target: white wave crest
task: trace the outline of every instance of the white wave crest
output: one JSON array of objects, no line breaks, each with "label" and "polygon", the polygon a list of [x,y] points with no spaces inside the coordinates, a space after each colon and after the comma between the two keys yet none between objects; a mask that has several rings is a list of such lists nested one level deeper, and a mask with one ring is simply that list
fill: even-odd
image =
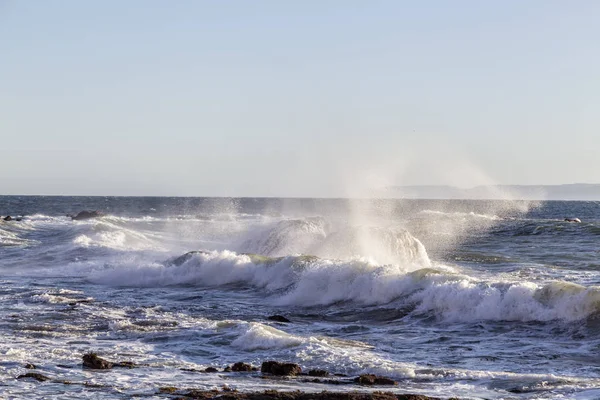
[{"label": "white wave crest", "polygon": [[388,263],[429,265],[430,262],[425,249],[421,242],[404,229],[381,227],[344,225],[334,228],[324,219],[319,217],[281,221],[273,226],[258,233],[254,232],[252,237],[246,240],[239,246],[240,251],[275,256],[280,256],[292,254],[312,254],[323,258],[338,259],[349,259],[359,257],[368,257],[379,263]]}]

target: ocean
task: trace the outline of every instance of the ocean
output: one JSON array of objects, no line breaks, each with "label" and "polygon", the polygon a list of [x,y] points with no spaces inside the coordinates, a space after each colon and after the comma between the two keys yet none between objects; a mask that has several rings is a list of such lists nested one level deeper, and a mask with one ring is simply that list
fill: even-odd
[{"label": "ocean", "polygon": [[[24,216],[21,221],[0,222],[0,398],[94,399],[165,398],[157,393],[159,387],[211,389],[226,386],[240,391],[281,390],[379,390],[383,388],[303,382],[303,378],[261,379],[261,373],[197,373],[210,365],[219,369],[240,361],[260,367],[265,360],[299,363],[303,370],[322,369],[340,375],[379,374],[399,382],[388,391],[470,399],[591,399],[600,397],[600,202],[569,202],[224,198],[0,196],[0,215]],[[81,355],[92,352],[110,360],[131,361],[139,367],[98,371],[82,368]],[[36,371],[52,379],[45,382],[15,378],[28,372],[26,363],[36,364]],[[66,216],[83,210],[100,210],[105,216],[76,222]],[[268,320],[271,315],[285,316],[290,323]],[[565,222],[565,217],[581,219],[581,223]]]}]

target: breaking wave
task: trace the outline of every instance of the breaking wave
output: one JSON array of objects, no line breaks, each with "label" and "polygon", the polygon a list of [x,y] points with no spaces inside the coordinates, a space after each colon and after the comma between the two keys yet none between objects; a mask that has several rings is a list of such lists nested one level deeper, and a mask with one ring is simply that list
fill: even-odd
[{"label": "breaking wave", "polygon": [[329,259],[350,259],[358,257],[368,257],[379,263],[397,263],[402,265],[413,264],[428,266],[430,262],[425,249],[421,242],[404,229],[396,228],[342,225],[336,228],[324,219],[319,217],[301,219],[285,220],[278,223],[257,233],[252,232],[252,237],[243,241],[239,247],[240,251],[271,256],[283,256],[293,254],[310,254]]},{"label": "breaking wave", "polygon": [[229,251],[209,251],[190,253],[169,263],[104,269],[92,273],[88,278],[96,283],[120,286],[143,286],[147,287],[176,285],[213,286],[237,285],[265,290],[275,305],[310,306],[352,302],[368,306],[389,305],[399,308],[409,308],[411,316],[432,316],[450,322],[499,321],[550,321],[554,320],[573,321],[584,319],[600,311],[600,288],[583,286],[565,282],[542,283],[477,279],[446,266],[439,265],[432,267],[414,262],[410,265],[388,264],[377,264],[367,259],[336,260],[307,256],[270,257],[248,254],[239,254]]}]

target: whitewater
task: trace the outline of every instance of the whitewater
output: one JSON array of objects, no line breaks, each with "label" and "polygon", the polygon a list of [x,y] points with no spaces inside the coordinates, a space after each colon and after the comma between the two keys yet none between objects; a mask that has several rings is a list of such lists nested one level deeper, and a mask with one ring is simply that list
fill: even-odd
[{"label": "whitewater", "polygon": [[[333,389],[325,384],[296,379],[264,380],[259,373],[197,373],[208,366],[220,368],[241,361],[259,366],[265,360],[293,362],[305,369],[322,369],[351,377],[370,372],[395,379],[400,385],[384,390],[465,399],[600,399],[600,202],[448,201],[403,200],[169,198],[0,196],[0,215],[23,216],[21,221],[0,221],[0,398],[103,398],[155,397],[160,386],[206,389],[228,387],[243,391],[271,389],[320,391]],[[81,368],[81,356],[92,351],[113,360],[134,362],[138,368],[101,372]],[[17,379],[31,362],[45,376],[85,385]],[[83,210],[100,210],[104,216],[75,222],[68,215]],[[334,390],[382,390],[378,388],[338,386]],[[284,315],[290,323],[269,320],[271,315]],[[581,223],[567,222],[564,218],[579,218]]]}]

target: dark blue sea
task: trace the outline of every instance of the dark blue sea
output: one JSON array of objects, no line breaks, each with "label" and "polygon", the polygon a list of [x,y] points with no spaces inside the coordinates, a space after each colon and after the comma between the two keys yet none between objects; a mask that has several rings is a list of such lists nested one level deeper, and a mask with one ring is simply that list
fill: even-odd
[{"label": "dark blue sea", "polygon": [[[305,371],[316,368],[351,377],[370,372],[392,378],[400,383],[388,391],[470,399],[600,399],[600,202],[463,201],[305,199],[0,196],[0,216],[22,217],[21,221],[0,221],[0,398],[166,398],[156,393],[160,386],[206,389],[228,387],[242,391],[270,389],[293,390],[383,390],[375,388],[302,382],[302,377],[275,380],[261,379],[261,373],[198,373],[208,366],[222,368],[240,360],[258,366],[266,359],[298,363]],[[82,368],[81,356],[89,351],[113,361],[132,361],[139,367],[97,371]],[[83,210],[100,210],[104,216],[76,222],[67,216]],[[28,371],[27,362],[52,380],[15,379]],[[268,315],[284,315],[291,323],[270,321]],[[581,222],[567,222],[564,218],[579,218]]]}]

